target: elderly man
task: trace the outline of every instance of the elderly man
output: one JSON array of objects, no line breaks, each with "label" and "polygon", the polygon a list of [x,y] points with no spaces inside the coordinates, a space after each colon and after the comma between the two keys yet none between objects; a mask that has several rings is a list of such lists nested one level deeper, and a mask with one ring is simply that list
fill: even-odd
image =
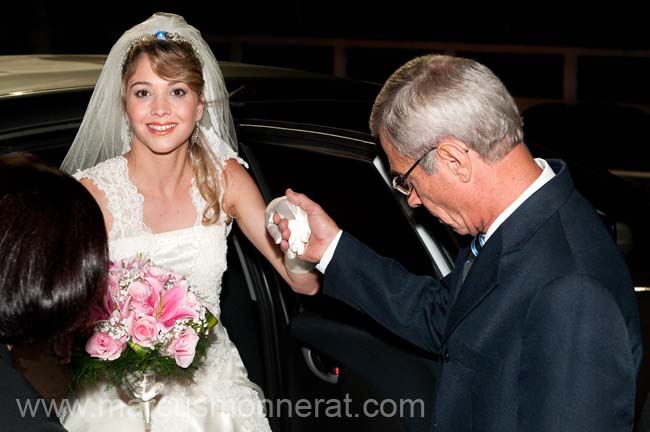
[{"label": "elderly man", "polygon": [[[635,382],[642,353],[638,313],[630,276],[615,244],[592,206],[575,190],[568,169],[562,161],[534,159],[524,143],[521,119],[513,99],[499,79],[487,67],[468,59],[430,54],[410,61],[396,71],[385,84],[375,102],[370,119],[371,133],[379,137],[394,174],[393,187],[406,196],[410,206],[424,206],[431,214],[460,234],[474,235],[471,246],[461,251],[453,271],[440,282],[430,277],[412,275],[396,262],[379,256],[339,228],[319,206],[304,195],[287,190],[288,199],[306,210],[313,233],[301,258],[316,263],[324,275],[323,292],[358,308],[407,340],[439,355],[439,373],[436,385],[434,429],[442,431],[629,431],[633,427]],[[290,233],[285,220],[278,222],[283,236],[282,249],[287,250]]]}]

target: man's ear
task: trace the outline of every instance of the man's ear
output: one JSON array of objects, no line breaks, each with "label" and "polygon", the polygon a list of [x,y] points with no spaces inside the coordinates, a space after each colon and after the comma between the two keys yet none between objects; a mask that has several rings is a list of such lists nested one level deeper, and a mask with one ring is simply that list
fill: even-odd
[{"label": "man's ear", "polygon": [[446,169],[454,176],[464,183],[471,181],[472,171],[472,162],[469,156],[467,147],[463,142],[453,139],[444,139],[437,147],[437,156],[439,159],[439,169]]}]

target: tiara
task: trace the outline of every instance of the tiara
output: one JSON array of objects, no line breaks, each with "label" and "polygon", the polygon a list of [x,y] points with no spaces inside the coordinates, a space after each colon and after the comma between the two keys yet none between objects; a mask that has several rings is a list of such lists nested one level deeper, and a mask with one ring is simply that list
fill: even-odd
[{"label": "tiara", "polygon": [[141,43],[152,40],[160,40],[176,42],[183,42],[189,44],[192,48],[196,57],[201,65],[202,68],[203,62],[198,50],[192,42],[175,32],[169,32],[160,30],[152,34],[143,35],[132,40],[129,44],[126,50],[121,63],[123,68],[126,61],[130,56],[133,50]]},{"label": "tiara", "polygon": [[174,33],[160,30],[153,34],[153,37],[159,40],[163,40],[182,41],[189,42],[181,37],[178,33]]}]

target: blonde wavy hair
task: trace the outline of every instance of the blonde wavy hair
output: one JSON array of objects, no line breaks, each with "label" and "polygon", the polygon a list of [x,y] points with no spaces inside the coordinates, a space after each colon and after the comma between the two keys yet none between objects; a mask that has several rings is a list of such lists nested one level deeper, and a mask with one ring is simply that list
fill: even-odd
[{"label": "blonde wavy hair", "polygon": [[[151,61],[153,71],[163,79],[180,81],[188,85],[200,98],[204,97],[203,89],[205,84],[202,73],[202,64],[194,48],[189,42],[181,40],[166,40],[153,37],[141,39],[129,48],[122,66],[122,99],[124,108],[126,83],[135,72],[137,61],[144,54],[148,55]],[[218,160],[210,151],[203,136],[197,128],[195,132],[199,136],[197,142],[190,142],[189,155],[192,166],[197,187],[206,204],[202,217],[202,224],[207,225],[218,223],[220,212],[220,187],[219,174],[224,166],[218,166]],[[211,101],[203,100],[207,106]]]}]

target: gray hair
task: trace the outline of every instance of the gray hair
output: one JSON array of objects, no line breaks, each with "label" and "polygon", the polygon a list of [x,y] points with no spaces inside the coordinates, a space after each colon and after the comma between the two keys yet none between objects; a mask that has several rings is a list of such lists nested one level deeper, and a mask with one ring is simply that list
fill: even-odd
[{"label": "gray hair", "polygon": [[[522,120],[514,100],[498,77],[487,67],[473,60],[443,55],[426,55],[411,60],[394,72],[384,85],[373,105],[369,124],[372,134],[377,138],[382,132],[389,139],[397,152],[414,160],[419,158],[445,138],[458,139],[474,150],[488,163],[498,161],[523,140]],[[424,170],[430,174],[435,171],[434,158],[428,157],[422,161]]]}]

